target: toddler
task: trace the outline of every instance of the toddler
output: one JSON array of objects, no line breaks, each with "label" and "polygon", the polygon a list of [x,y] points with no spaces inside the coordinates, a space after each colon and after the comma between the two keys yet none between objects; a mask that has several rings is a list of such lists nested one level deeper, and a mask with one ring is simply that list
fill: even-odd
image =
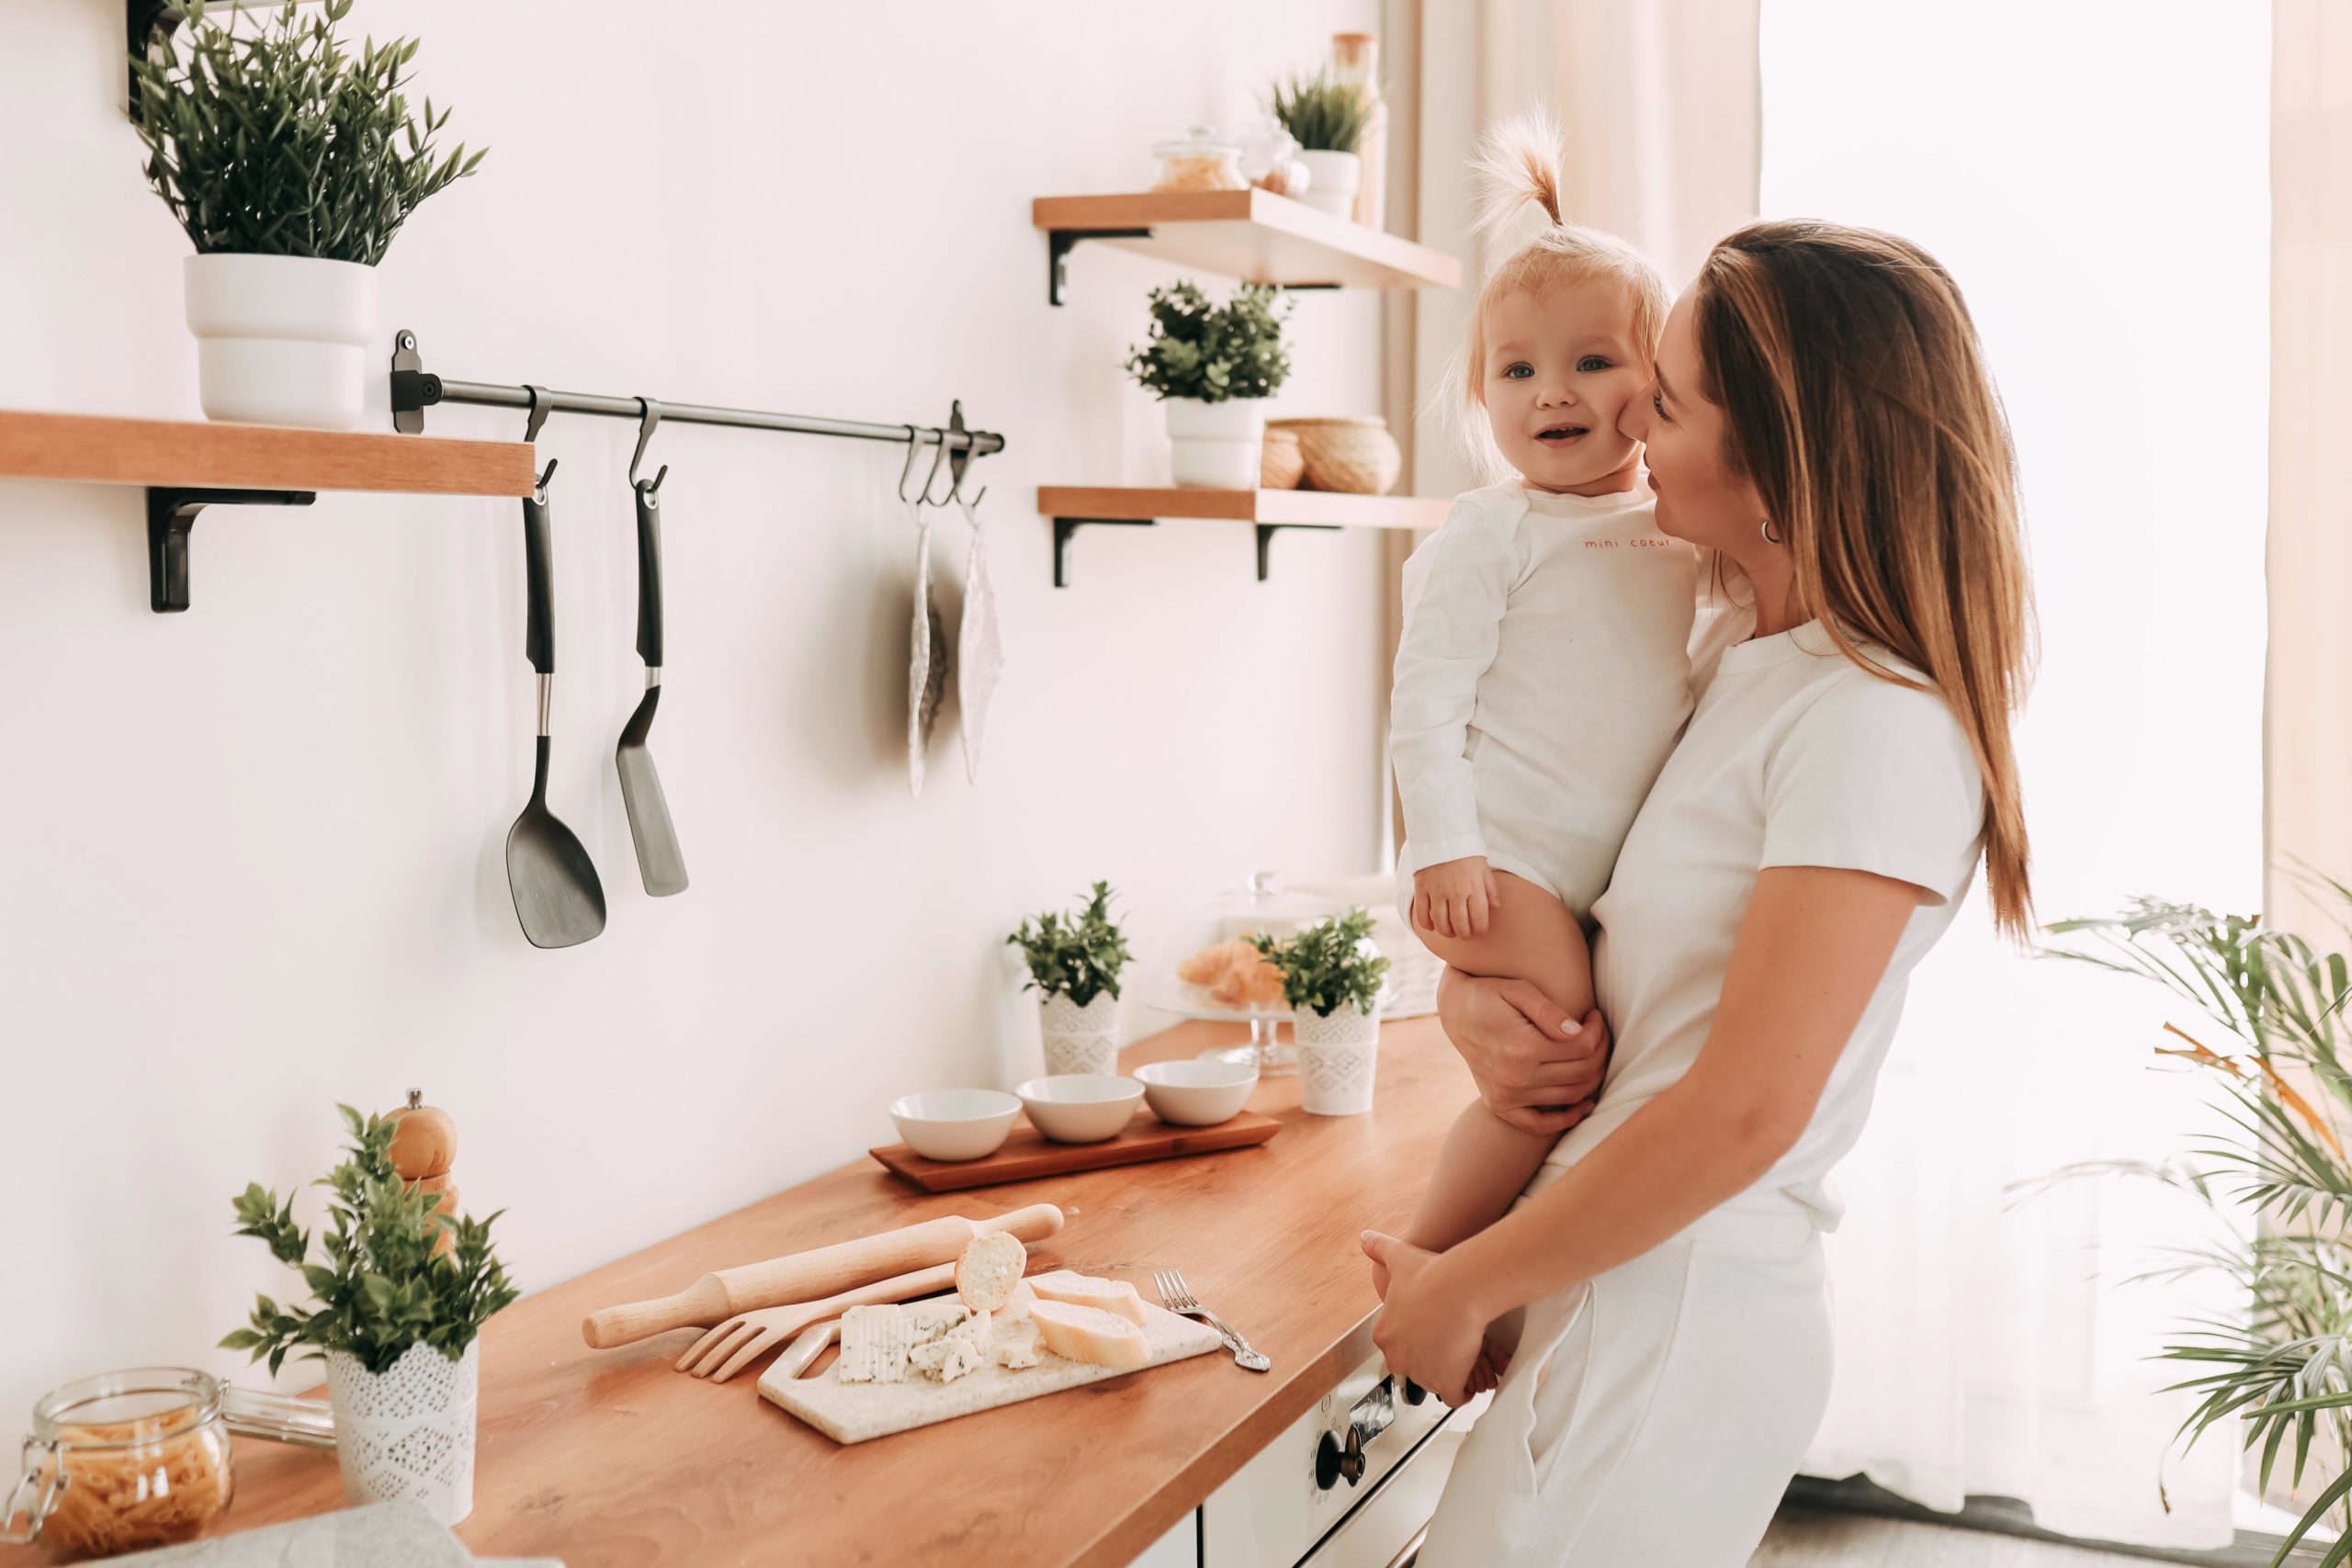
[{"label": "toddler", "polygon": [[[1636,445],[1619,433],[1620,414],[1646,390],[1668,300],[1658,272],[1624,241],[1563,220],[1555,131],[1532,119],[1505,128],[1481,152],[1488,231],[1498,230],[1532,201],[1549,222],[1489,276],[1476,302],[1463,363],[1461,414],[1490,476],[1507,479],[1459,497],[1442,527],[1413,553],[1404,570],[1405,621],[1392,689],[1391,750],[1408,835],[1399,860],[1399,904],[1417,933],[1447,964],[1473,975],[1525,979],[1577,1019],[1595,997],[1582,917],[1607,886],[1622,840],[1690,713],[1688,648],[1697,599],[1697,552],[1658,532]],[[1552,1140],[1511,1127],[1475,1101],[1450,1134],[1407,1240],[1441,1252],[1499,1218],[1542,1163]]]}]

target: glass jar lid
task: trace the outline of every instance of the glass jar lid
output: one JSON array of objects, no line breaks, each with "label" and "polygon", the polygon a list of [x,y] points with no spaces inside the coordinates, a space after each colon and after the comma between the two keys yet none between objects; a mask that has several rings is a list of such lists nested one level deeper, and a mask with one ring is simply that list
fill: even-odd
[{"label": "glass jar lid", "polygon": [[191,1368],[150,1367],[128,1369],[67,1382],[42,1397],[34,1407],[33,1421],[36,1438],[44,1444],[77,1450],[139,1447],[211,1423],[222,1414],[223,1384],[209,1374]]},{"label": "glass jar lid", "polygon": [[1218,158],[1238,155],[1242,150],[1238,142],[1219,138],[1212,127],[1193,126],[1182,138],[1155,143],[1152,148],[1153,156],[1163,158],[1192,156]]}]

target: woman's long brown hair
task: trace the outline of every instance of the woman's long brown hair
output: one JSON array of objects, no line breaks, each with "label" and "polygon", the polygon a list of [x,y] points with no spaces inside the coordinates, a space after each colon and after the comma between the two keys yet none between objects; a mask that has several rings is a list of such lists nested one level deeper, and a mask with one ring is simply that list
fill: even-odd
[{"label": "woman's long brown hair", "polygon": [[1857,643],[1874,643],[1923,671],[1967,733],[1984,783],[1984,863],[1996,927],[2022,941],[2030,930],[2030,852],[2010,724],[2030,676],[2036,636],[2020,533],[2013,444],[1970,314],[1951,276],[1922,249],[1893,235],[1811,220],[1751,223],[1717,243],[1697,279],[1693,315],[1708,398],[1726,412],[1728,461],[1754,482],[1792,556],[1802,609],[1822,620],[1845,654],[1875,676],[1915,688],[1920,683],[1871,658]]}]

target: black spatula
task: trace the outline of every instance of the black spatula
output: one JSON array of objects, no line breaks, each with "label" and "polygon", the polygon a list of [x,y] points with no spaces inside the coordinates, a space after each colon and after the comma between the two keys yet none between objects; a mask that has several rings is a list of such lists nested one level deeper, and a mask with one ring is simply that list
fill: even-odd
[{"label": "black spatula", "polygon": [[551,694],[554,661],[551,591],[551,536],[547,488],[557,465],[552,460],[538,479],[535,494],[524,501],[526,577],[526,657],[537,675],[537,726],[533,794],[510,831],[506,851],[510,885],[518,919],[528,941],[540,948],[561,948],[583,942],[600,934],[605,924],[605,900],[593,863],[577,836],[551,814],[545,800],[549,768]]},{"label": "black spatula", "polygon": [[636,647],[646,667],[646,691],[621,734],[616,750],[616,766],[645,891],[651,897],[665,897],[682,892],[689,886],[687,874],[648,740],[660,697],[663,650],[663,611],[657,493],[669,470],[665,465],[653,479],[634,481],[639,570],[639,617]]}]

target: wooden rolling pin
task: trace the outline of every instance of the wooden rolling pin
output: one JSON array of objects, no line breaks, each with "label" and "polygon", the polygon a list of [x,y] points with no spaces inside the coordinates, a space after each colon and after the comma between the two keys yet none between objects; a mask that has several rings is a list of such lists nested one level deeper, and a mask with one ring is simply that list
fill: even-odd
[{"label": "wooden rolling pin", "polygon": [[968,1243],[978,1235],[1004,1231],[1029,1244],[1058,1233],[1065,1220],[1058,1206],[1039,1203],[984,1221],[950,1216],[843,1243],[706,1274],[683,1292],[668,1297],[605,1308],[587,1316],[582,1336],[591,1348],[615,1348],[680,1327],[710,1327],[737,1314],[822,1298],[852,1287],[956,1260]]}]

